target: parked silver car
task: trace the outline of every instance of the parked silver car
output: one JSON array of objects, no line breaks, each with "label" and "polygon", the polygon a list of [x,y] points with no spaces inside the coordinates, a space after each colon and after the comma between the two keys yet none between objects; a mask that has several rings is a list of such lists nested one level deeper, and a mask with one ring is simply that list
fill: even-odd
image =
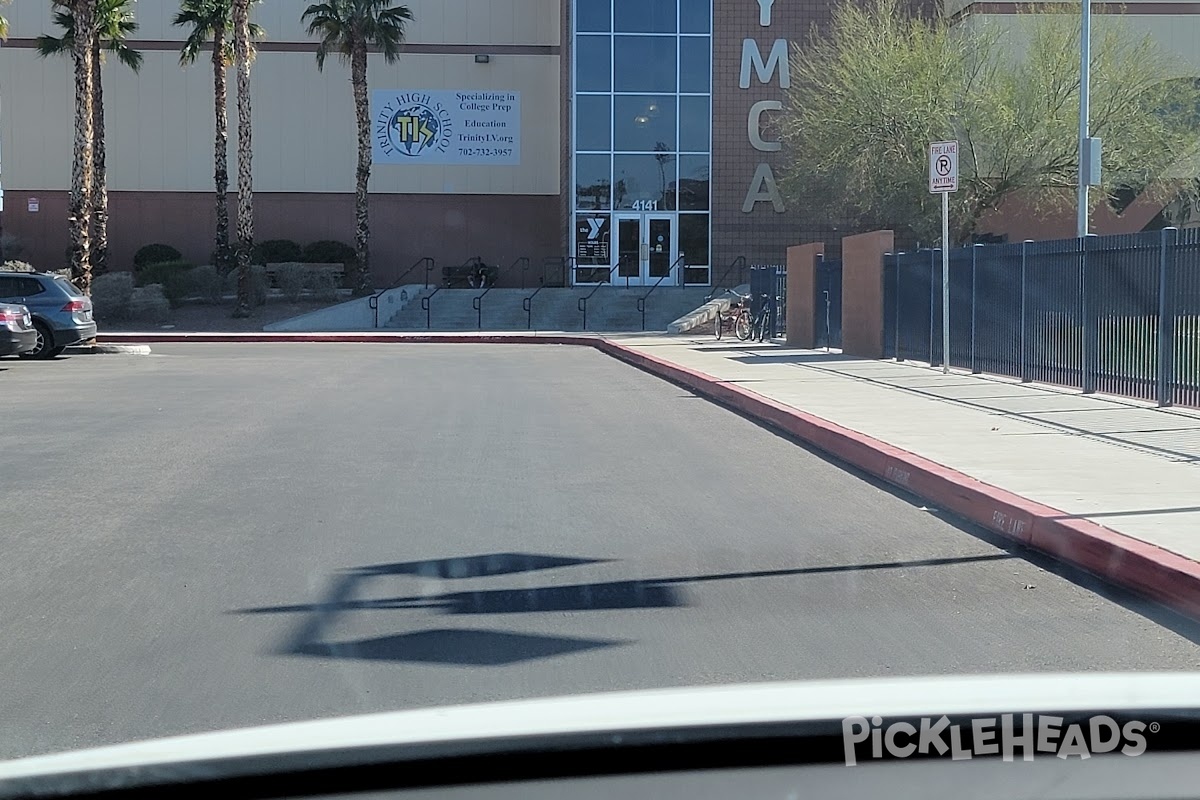
[{"label": "parked silver car", "polygon": [[0,303],[13,303],[26,306],[30,313],[36,336],[35,348],[21,355],[28,358],[50,358],[60,354],[67,346],[95,337],[97,329],[94,319],[91,300],[69,281],[61,276],[44,273],[18,272],[0,272]]},{"label": "parked silver car", "polygon": [[26,353],[36,348],[37,336],[30,313],[26,307],[20,305],[0,303],[0,356]]}]

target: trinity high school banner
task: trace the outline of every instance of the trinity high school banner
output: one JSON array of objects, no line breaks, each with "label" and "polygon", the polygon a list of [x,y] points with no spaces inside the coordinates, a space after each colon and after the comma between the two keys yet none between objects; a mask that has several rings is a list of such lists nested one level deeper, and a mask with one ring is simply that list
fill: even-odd
[{"label": "trinity high school banner", "polygon": [[504,165],[518,165],[520,161],[520,93],[488,90],[388,91],[373,91],[372,109],[373,161],[378,164]]}]

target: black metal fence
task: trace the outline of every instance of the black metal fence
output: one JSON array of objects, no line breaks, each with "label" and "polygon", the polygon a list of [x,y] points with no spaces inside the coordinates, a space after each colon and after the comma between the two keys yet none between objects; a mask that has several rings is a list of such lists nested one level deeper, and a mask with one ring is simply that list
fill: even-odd
[{"label": "black metal fence", "polygon": [[817,347],[834,348],[842,348],[842,261],[826,259],[822,256],[818,261],[816,273],[814,306],[815,310],[815,343]]},{"label": "black metal fence", "polygon": [[787,269],[778,265],[755,265],[750,268],[749,277],[751,300],[751,314],[756,320],[765,299],[768,306],[768,337],[773,338],[786,335]]},{"label": "black metal fence", "polygon": [[[1081,388],[1085,392],[1104,392],[1174,404],[1200,407],[1200,229],[1168,229],[1137,234],[958,248],[950,252],[950,363],[953,367]],[[942,365],[942,270],[940,249],[886,255],[884,267],[885,315],[885,355]]]}]

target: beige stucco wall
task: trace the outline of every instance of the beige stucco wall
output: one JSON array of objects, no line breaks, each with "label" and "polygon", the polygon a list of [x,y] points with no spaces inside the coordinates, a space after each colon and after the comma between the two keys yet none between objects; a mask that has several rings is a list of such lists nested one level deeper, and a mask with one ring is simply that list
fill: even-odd
[{"label": "beige stucco wall", "polygon": [[[392,66],[372,55],[368,71],[372,89],[496,89],[521,93],[521,163],[516,166],[374,165],[371,188],[374,193],[559,194],[559,55],[494,53],[489,64],[476,64],[472,53],[409,53]],[[179,66],[175,49],[144,49],[145,65],[137,76],[117,62],[105,66],[109,187],[115,191],[211,191],[213,124],[211,69],[205,61],[185,70]],[[348,67],[334,60],[318,73],[312,52],[262,51],[253,69],[255,189],[264,192],[348,192],[354,189],[355,127]],[[68,58],[44,60],[20,43],[50,29],[48,3],[25,3],[9,7],[13,46],[0,48],[0,139],[3,143],[3,185],[15,189],[63,190],[70,185],[73,89]],[[558,0],[420,0],[411,3],[417,18],[409,32],[413,44],[558,44]],[[267,0],[255,15],[276,42],[306,42],[293,0]],[[177,40],[181,34],[168,23],[175,4],[145,1],[138,3],[139,38],[152,41]],[[232,72],[230,76],[231,165],[237,150]]]}]

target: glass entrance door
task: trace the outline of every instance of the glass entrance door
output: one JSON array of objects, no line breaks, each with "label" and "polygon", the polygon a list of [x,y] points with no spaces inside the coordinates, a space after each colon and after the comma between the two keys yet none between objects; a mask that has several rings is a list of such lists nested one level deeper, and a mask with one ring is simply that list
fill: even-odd
[{"label": "glass entrance door", "polygon": [[617,216],[617,247],[614,253],[615,265],[613,280],[616,285],[644,285],[653,283],[665,275],[669,282],[671,269],[677,258],[677,228],[674,215],[632,214]]}]

